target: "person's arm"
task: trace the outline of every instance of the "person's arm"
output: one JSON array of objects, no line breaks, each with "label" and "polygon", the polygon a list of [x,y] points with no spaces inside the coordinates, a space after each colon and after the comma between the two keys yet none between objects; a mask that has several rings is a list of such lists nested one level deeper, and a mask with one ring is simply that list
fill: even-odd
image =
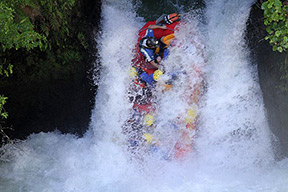
[{"label": "person's arm", "polygon": [[162,29],[167,29],[166,25],[161,26],[157,25],[149,25],[148,28],[153,29],[159,28]]},{"label": "person's arm", "polygon": [[159,69],[160,63],[162,59],[160,56],[156,56],[155,60],[150,61],[149,63],[156,68]]},{"label": "person's arm", "polygon": [[153,60],[150,62],[149,62],[151,65],[157,69],[159,68],[159,64],[157,63]]}]

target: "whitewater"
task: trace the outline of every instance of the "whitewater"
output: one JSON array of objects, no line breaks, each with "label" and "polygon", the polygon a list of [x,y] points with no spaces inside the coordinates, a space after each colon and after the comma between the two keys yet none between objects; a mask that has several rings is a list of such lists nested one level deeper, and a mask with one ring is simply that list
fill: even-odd
[{"label": "whitewater", "polygon": [[[122,131],[122,125],[129,116],[129,111],[132,107],[127,98],[127,82],[129,82],[129,72],[133,55],[132,51],[137,41],[137,32],[144,23],[144,18],[137,15],[135,6],[129,0],[104,0],[102,7],[101,30],[95,39],[98,44],[99,59],[95,71],[100,69],[100,75],[95,76],[95,82],[98,86],[98,91],[89,129],[83,138],[68,134],[64,135],[57,132],[33,134],[27,139],[12,145],[7,145],[1,148],[0,171],[0,192],[56,192],[142,192],[146,191],[157,192],[282,192],[288,191],[288,158],[279,161],[275,160],[272,143],[274,138],[268,125],[261,90],[258,82],[257,69],[257,64],[252,62],[248,48],[244,39],[247,19],[254,0],[207,0],[203,16],[198,18],[194,11],[182,13],[185,25],[181,26],[176,35],[182,45],[173,49],[166,62],[167,70],[177,70],[180,66],[188,69],[191,64],[201,68],[205,79],[205,89],[199,107],[199,120],[195,137],[195,151],[182,161],[173,160],[169,161],[156,157],[143,155],[144,160],[140,161],[132,157],[127,149],[125,137]],[[170,95],[164,95],[160,103],[162,110],[161,116],[162,122],[169,121],[174,111],[183,109],[179,94],[180,89],[174,89]],[[176,6],[181,11],[182,5]],[[179,88],[184,83],[180,81]]]}]

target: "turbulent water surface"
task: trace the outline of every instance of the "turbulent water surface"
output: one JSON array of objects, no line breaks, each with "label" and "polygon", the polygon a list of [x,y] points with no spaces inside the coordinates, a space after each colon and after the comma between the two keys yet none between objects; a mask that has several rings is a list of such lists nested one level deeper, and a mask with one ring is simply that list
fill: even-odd
[{"label": "turbulent water surface", "polygon": [[[71,135],[63,135],[57,132],[35,134],[14,146],[5,146],[1,149],[2,155],[0,166],[0,192],[30,191],[89,192],[94,191],[105,192],[123,191],[140,192],[144,191],[219,192],[284,192],[288,190],[288,160],[275,161],[272,148],[272,135],[268,126],[256,69],[256,64],[251,62],[249,58],[249,50],[245,44],[244,35],[250,8],[254,0],[207,0],[205,9],[201,11],[190,10],[194,1],[164,1],[169,8],[162,7],[164,11],[181,11],[185,23],[176,34],[181,46],[177,46],[171,50],[171,54],[166,63],[167,71],[194,66],[202,70],[205,80],[205,90],[199,108],[199,120],[195,137],[195,150],[189,157],[180,161],[173,160],[169,161],[144,154],[141,161],[133,159],[127,150],[125,137],[122,132],[122,125],[129,116],[131,105],[126,98],[128,76],[133,55],[132,50],[137,40],[137,31],[145,22],[145,14],[140,9],[147,5],[129,1],[105,0],[102,6],[101,32],[96,38],[98,45],[101,67],[101,74],[95,81],[99,86],[95,108],[92,115],[90,129],[83,138],[77,138]],[[185,87],[185,82],[180,79],[176,88],[172,90],[170,95],[163,95],[159,103],[162,112],[159,118],[162,122],[169,121],[174,112],[181,111],[185,106],[181,99],[181,88]]]}]

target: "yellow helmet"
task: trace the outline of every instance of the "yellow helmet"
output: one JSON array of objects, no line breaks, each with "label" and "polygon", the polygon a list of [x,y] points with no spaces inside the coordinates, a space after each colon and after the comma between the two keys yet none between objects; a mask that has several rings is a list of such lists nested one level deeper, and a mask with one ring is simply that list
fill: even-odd
[{"label": "yellow helmet", "polygon": [[150,126],[154,123],[154,117],[150,114],[146,114],[144,117],[144,121],[145,125]]},{"label": "yellow helmet", "polygon": [[146,133],[143,134],[144,138],[148,144],[151,144],[154,139],[152,134]]},{"label": "yellow helmet", "polygon": [[196,119],[197,114],[196,109],[196,107],[192,107],[194,108],[188,110],[187,113],[187,117],[186,115],[185,122],[188,124],[194,122]]},{"label": "yellow helmet", "polygon": [[132,78],[136,76],[137,74],[137,72],[135,68],[133,66],[130,70],[129,75],[130,78]]},{"label": "yellow helmet", "polygon": [[158,81],[159,77],[164,74],[163,73],[161,70],[156,70],[153,75],[153,79],[156,81]]}]

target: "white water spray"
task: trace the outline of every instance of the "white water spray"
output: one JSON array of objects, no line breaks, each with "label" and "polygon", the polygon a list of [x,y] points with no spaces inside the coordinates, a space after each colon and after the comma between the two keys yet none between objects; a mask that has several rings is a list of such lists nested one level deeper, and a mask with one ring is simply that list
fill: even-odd
[{"label": "white water spray", "polygon": [[248,1],[208,1],[207,6],[208,31],[207,46],[208,53],[207,78],[208,85],[205,100],[205,106],[202,111],[201,120],[201,126],[199,132],[201,136],[198,140],[198,148],[205,164],[212,164],[212,166],[231,166],[235,168],[245,168],[253,166],[269,164],[273,159],[273,154],[271,144],[271,137],[267,121],[261,92],[258,82],[256,66],[252,66],[249,57],[249,52],[244,39],[246,24],[247,19],[249,15],[249,7],[255,2],[252,0]]},{"label": "white water spray", "polygon": [[[131,106],[126,99],[126,84],[132,55],[131,51],[137,40],[137,31],[142,25],[129,1],[108,0],[103,2],[102,9],[101,34],[97,38],[102,67],[95,109],[91,118],[91,128],[84,138],[80,139],[70,135],[62,135],[58,133],[47,133],[33,134],[26,140],[17,145],[20,149],[7,146],[1,149],[6,151],[4,158],[0,165],[0,191],[7,192],[22,191],[85,192],[98,191],[102,192],[121,191],[142,192],[146,191],[217,192],[229,191],[238,192],[257,192],[286,191],[288,184],[288,164],[286,159],[281,162],[273,162],[273,153],[271,149],[270,134],[266,120],[261,93],[257,80],[257,72],[250,62],[249,57],[249,52],[245,46],[244,35],[245,25],[253,0],[208,1],[206,15],[208,24],[206,28],[205,39],[207,63],[203,68],[207,84],[207,91],[203,98],[196,141],[196,150],[192,157],[182,162],[175,162],[153,159],[146,164],[140,164],[131,160],[125,146],[125,138],[121,131],[121,127],[128,115],[128,111]],[[199,64],[203,61],[199,55],[193,56],[195,45],[189,45],[189,39],[185,53],[186,61],[176,49],[167,62],[168,70],[173,70],[173,66],[181,60],[184,67],[188,67],[190,59]],[[161,104],[162,109],[167,107],[167,115],[173,110],[167,105],[169,100],[180,112],[183,108],[177,105],[177,99],[164,95]],[[189,32],[183,29],[179,34],[179,39],[185,37],[190,38]],[[189,20],[187,29],[193,26],[194,22]],[[165,115],[160,117],[165,121]]]},{"label": "white water spray", "polygon": [[91,125],[97,139],[109,140],[114,135],[121,135],[121,129],[119,129],[127,117],[128,111],[131,107],[126,97],[126,82],[129,81],[128,72],[130,70],[131,62],[133,55],[132,51],[137,40],[137,35],[135,32],[139,27],[135,21],[135,14],[131,12],[132,6],[117,1],[104,3],[102,11],[101,32],[100,36],[96,40],[99,44],[99,51],[101,67],[100,81],[98,82],[99,86],[99,90],[96,99],[96,104],[95,109],[93,112]]}]

